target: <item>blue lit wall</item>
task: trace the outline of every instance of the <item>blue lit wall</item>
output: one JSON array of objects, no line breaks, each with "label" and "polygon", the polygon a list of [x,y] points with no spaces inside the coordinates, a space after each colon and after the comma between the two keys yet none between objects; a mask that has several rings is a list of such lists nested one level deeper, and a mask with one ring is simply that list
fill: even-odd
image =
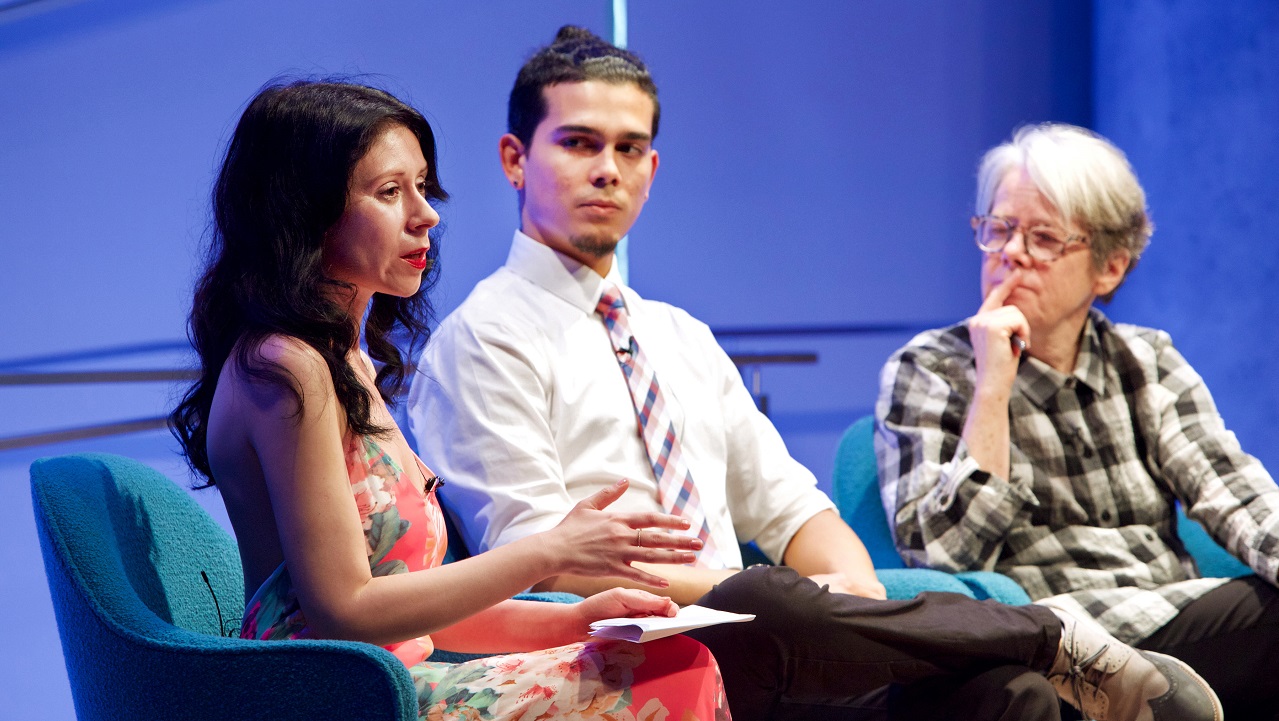
[{"label": "blue lit wall", "polygon": [[1279,468],[1279,333],[1275,308],[1279,308],[1279,74],[1279,4],[1272,2],[1200,3],[1146,2],[1098,2],[1095,95],[1097,129],[1126,150],[1144,185],[1156,227],[1149,252],[1114,301],[1113,316],[1169,330],[1177,346],[1207,381],[1227,422],[1245,448],[1262,459],[1274,474]]},{"label": "blue lit wall", "polygon": [[[1149,256],[1111,310],[1120,319],[1167,327],[1206,376],[1241,440],[1275,467],[1279,456],[1268,443],[1279,404],[1275,334],[1263,313],[1274,296],[1276,194],[1277,26],[1268,2],[1234,3],[1230,9],[1191,9],[1181,3],[1099,3],[1029,0],[679,3],[630,0],[630,44],[650,61],[662,93],[661,167],[651,201],[631,238],[631,281],[643,294],[680,304],[715,327],[947,322],[971,313],[977,301],[977,256],[966,229],[977,157],[1019,123],[1052,119],[1096,125],[1128,150],[1149,191],[1159,231]],[[608,33],[610,2],[585,0],[466,2],[299,0],[47,0],[0,16],[0,371],[182,365],[183,319],[205,224],[207,192],[221,146],[246,99],[275,74],[364,73],[425,109],[441,140],[441,175],[455,199],[447,209],[439,305],[447,311],[503,259],[517,212],[495,159],[507,92],[520,61],[565,21]],[[0,718],[72,719],[73,713],[31,517],[25,468],[35,456],[94,449],[135,456],[181,479],[182,470],[164,433],[0,452],[0,485],[13,501],[0,506]],[[860,337],[801,336],[730,343],[730,351],[817,351],[820,363],[764,370],[776,420],[794,454],[826,480],[839,432],[873,404],[877,369],[905,334]],[[159,414],[170,405],[175,388],[133,385],[0,390],[0,436]],[[80,351],[141,345],[162,350],[55,361]],[[198,494],[216,512],[216,494]]]}]

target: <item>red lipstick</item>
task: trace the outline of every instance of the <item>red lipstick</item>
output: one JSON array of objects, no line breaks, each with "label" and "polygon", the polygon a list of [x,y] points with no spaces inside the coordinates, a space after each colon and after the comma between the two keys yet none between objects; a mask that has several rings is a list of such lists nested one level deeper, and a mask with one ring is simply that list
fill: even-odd
[{"label": "red lipstick", "polygon": [[402,257],[406,262],[419,271],[425,269],[428,262],[426,256],[428,250],[424,248]]}]

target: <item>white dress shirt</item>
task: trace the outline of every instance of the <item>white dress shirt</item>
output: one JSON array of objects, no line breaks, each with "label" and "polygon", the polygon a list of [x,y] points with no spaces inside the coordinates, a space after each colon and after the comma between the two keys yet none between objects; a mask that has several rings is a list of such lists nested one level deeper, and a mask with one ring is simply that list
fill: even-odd
[{"label": "white dress shirt", "polygon": [[665,402],[702,501],[719,557],[707,565],[740,569],[738,542],[754,541],[766,555],[778,562],[795,532],[815,514],[834,507],[809,471],[791,457],[773,425],[757,410],[735,367],[704,324],[671,305],[643,299],[622,284],[615,265],[607,278],[517,231],[505,266],[478,284],[465,302],[439,325],[422,356],[408,399],[408,426],[423,459],[447,481],[442,498],[457,516],[471,552],[483,551],[554,527],[577,502],[625,477],[632,486],[609,510],[661,511],[654,475],[641,438],[628,386],[612,351],[606,329],[595,309],[607,281],[620,287],[633,332],[661,384]]}]

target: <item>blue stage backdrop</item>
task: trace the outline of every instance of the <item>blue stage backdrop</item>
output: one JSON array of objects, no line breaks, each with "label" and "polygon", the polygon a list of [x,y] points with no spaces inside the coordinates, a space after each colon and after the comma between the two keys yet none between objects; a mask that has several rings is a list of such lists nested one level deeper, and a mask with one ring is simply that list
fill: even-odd
[{"label": "blue stage backdrop", "polygon": [[1262,459],[1273,472],[1279,471],[1279,339],[1275,310],[1279,305],[1279,97],[1279,4],[1263,1],[1214,4],[1145,1],[1097,4],[1095,107],[1097,129],[1126,150],[1145,187],[1156,230],[1148,252],[1114,301],[1113,316],[1127,321],[1164,328],[1214,392],[1220,411],[1245,448]]},{"label": "blue stage backdrop", "polygon": [[[661,166],[651,201],[631,236],[631,281],[643,294],[680,304],[715,327],[788,329],[875,324],[923,326],[961,319],[976,307],[978,256],[967,230],[977,158],[1020,123],[1049,120],[1094,124],[1128,150],[1148,189],[1159,230],[1149,255],[1111,311],[1122,320],[1167,327],[1214,389],[1228,420],[1251,450],[1279,468],[1269,440],[1279,404],[1274,333],[1262,312],[1276,294],[1266,272],[1275,267],[1277,112],[1279,29],[1271,2],[1258,0],[1218,8],[1161,2],[1088,3],[1075,0],[947,0],[779,3],[760,0],[683,3],[631,0],[629,41],[651,64],[662,93]],[[38,0],[0,13],[0,371],[183,365],[184,318],[207,220],[207,194],[220,149],[247,98],[274,75],[360,74],[421,106],[438,129],[442,178],[455,199],[444,209],[443,274],[437,305],[446,312],[503,260],[516,218],[514,198],[498,170],[495,142],[504,129],[506,93],[522,60],[566,21],[609,33],[608,0],[353,3],[340,0]],[[13,500],[0,510],[0,618],[7,619],[0,659],[0,718],[72,719],[73,713],[29,505],[25,467],[37,455],[108,449],[141,458],[186,483],[171,442],[156,433],[0,453],[0,484]],[[828,484],[835,443],[844,427],[872,407],[880,364],[910,333],[818,334],[734,338],[725,344],[739,352],[817,352],[818,364],[766,368],[762,377],[779,427],[795,455]],[[163,414],[178,389],[167,385],[0,388],[0,436]],[[216,492],[196,494],[216,510]]]}]

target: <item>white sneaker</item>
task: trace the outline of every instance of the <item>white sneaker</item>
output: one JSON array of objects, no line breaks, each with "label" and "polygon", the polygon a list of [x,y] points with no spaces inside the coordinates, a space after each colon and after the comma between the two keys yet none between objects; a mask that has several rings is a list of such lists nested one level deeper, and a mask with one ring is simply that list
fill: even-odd
[{"label": "white sneaker", "polygon": [[1100,721],[1223,721],[1223,711],[1219,700],[1206,682],[1186,664],[1170,656],[1135,649],[1119,641],[1090,619],[1080,619],[1053,608],[1063,623],[1062,640],[1056,659],[1047,677],[1062,698],[1080,710],[1086,717]]}]

